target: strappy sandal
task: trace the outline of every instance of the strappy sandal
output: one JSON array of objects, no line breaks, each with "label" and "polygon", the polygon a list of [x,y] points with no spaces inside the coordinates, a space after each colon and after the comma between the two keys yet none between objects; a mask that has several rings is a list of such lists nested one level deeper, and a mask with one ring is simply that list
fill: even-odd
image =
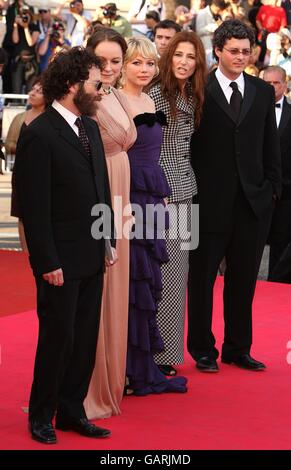
[{"label": "strappy sandal", "polygon": [[127,385],[124,387],[123,396],[130,396],[134,394],[134,390],[132,388],[131,389],[129,385]]},{"label": "strappy sandal", "polygon": [[159,368],[162,373],[167,376],[175,376],[177,375],[177,371],[173,366],[169,365],[158,365]]}]

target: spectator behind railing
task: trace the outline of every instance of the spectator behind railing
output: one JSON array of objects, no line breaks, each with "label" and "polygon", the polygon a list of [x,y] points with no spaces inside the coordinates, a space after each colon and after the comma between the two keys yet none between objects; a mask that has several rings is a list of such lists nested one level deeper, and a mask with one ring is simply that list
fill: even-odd
[{"label": "spectator behind railing", "polygon": [[181,27],[178,24],[171,20],[164,20],[162,21],[161,21],[155,26],[154,31],[154,40],[159,57],[160,55],[161,57],[171,39],[177,33],[181,31]]},{"label": "spectator behind railing", "polygon": [[39,63],[39,68],[41,73],[46,69],[50,61],[54,56],[57,53],[62,49],[70,49],[70,43],[65,37],[65,28],[62,22],[54,22],[51,27],[47,30],[45,38],[41,42],[38,47]]},{"label": "spectator behind railing", "polygon": [[39,19],[37,20],[37,24],[39,28],[40,32],[39,38],[38,39],[38,43],[39,43],[45,39],[48,29],[52,26],[53,20],[51,13],[51,10],[48,8],[39,8],[38,11],[39,15]]},{"label": "spectator behind railing", "polygon": [[19,14],[16,15],[14,25],[13,23],[12,41],[14,45],[12,52],[12,92],[16,94],[19,93],[28,92],[31,88],[33,81],[38,72],[35,47],[40,33],[38,26],[33,21],[33,14],[30,8],[26,4],[19,9]]},{"label": "spectator behind railing", "polygon": [[90,12],[84,10],[83,1],[81,0],[74,0],[69,3],[69,7],[70,11],[67,13],[62,13],[62,10],[69,1],[65,0],[55,11],[55,17],[62,21],[66,22],[66,37],[70,42],[72,47],[77,46],[83,45],[85,38],[86,31],[92,20],[92,16]]},{"label": "spectator behind railing", "polygon": [[101,7],[100,8],[98,18],[102,25],[113,29],[126,38],[132,37],[132,29],[131,25],[126,18],[118,14],[118,10],[115,3],[108,3]]},{"label": "spectator behind railing", "polygon": [[[4,146],[5,144],[6,155],[15,155],[18,140],[22,130],[26,127],[45,110],[45,108],[48,104],[45,100],[42,92],[42,88],[40,82],[41,78],[39,76],[35,81],[29,93],[28,103],[31,107],[30,109],[15,116],[10,126],[6,140]],[[22,250],[28,252],[21,215],[18,198],[15,185],[15,172],[13,169],[12,180],[11,214],[11,216],[18,217],[18,228],[20,241]]]},{"label": "spectator behind railing", "polygon": [[128,20],[133,26],[133,35],[146,35],[147,28],[145,22],[146,12],[154,10],[158,12],[162,21],[165,19],[165,9],[163,1],[157,0],[137,0],[132,2],[127,16]]},{"label": "spectator behind railing", "polygon": [[148,11],[145,18],[145,23],[147,27],[146,36],[149,39],[153,42],[154,42],[154,30],[156,26],[160,21],[160,16],[158,12],[154,10],[152,11]]},{"label": "spectator behind railing", "polygon": [[12,81],[11,77],[12,55],[14,47],[14,44],[12,40],[13,27],[14,21],[15,23],[15,18],[19,11],[20,7],[24,5],[25,2],[22,0],[14,0],[16,1],[9,6],[6,13],[6,32],[4,37],[2,46],[6,51],[8,55],[8,60],[3,77],[3,93],[12,93]]}]

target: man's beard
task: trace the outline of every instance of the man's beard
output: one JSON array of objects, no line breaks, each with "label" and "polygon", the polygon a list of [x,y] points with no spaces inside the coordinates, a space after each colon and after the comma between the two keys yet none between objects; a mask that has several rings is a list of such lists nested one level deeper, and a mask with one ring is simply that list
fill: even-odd
[{"label": "man's beard", "polygon": [[97,107],[97,103],[102,98],[98,96],[94,96],[84,91],[84,87],[83,83],[81,83],[77,92],[73,100],[74,103],[77,108],[81,114],[82,115],[90,116],[94,116],[96,112],[98,105]]}]

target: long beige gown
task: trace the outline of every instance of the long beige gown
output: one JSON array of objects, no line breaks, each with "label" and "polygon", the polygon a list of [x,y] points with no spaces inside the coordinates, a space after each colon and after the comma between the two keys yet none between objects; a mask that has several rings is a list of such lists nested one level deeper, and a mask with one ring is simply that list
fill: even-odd
[{"label": "long beige gown", "polygon": [[[126,221],[129,233],[131,215],[126,215],[121,218],[121,214],[126,206],[130,207],[129,203],[130,181],[130,170],[127,151],[136,140],[136,129],[134,123],[131,119],[126,98],[118,91],[114,89],[109,95],[103,95],[102,100],[98,103],[97,120],[100,130],[104,146],[111,191],[112,202],[115,215],[115,226],[117,234],[117,247],[118,262],[113,266],[107,269],[105,274],[100,324],[95,366],[88,392],[84,404],[87,415],[89,419],[103,418],[120,413],[120,404],[122,399],[125,382],[127,344],[128,310],[129,270],[129,240],[122,233],[123,226]],[[122,197],[118,201],[113,198],[117,196]]]}]

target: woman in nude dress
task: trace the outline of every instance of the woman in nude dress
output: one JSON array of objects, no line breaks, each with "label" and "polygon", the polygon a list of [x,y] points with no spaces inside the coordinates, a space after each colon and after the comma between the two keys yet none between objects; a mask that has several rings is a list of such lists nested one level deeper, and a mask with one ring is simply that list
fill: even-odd
[{"label": "woman in nude dress", "polygon": [[131,212],[129,202],[130,180],[130,172],[127,151],[136,140],[136,130],[129,112],[126,98],[114,87],[119,79],[127,46],[124,38],[115,31],[107,28],[100,28],[90,37],[86,46],[103,59],[104,63],[101,79],[103,84],[102,97],[98,107],[96,119],[99,126],[104,146],[109,177],[113,207],[115,215],[115,226],[117,234],[117,249],[118,262],[107,270],[105,275],[100,325],[95,366],[85,404],[86,414],[91,419],[106,417],[120,413],[120,403],[124,392],[127,345],[129,273],[129,239],[125,232],[126,227],[130,230]]}]

